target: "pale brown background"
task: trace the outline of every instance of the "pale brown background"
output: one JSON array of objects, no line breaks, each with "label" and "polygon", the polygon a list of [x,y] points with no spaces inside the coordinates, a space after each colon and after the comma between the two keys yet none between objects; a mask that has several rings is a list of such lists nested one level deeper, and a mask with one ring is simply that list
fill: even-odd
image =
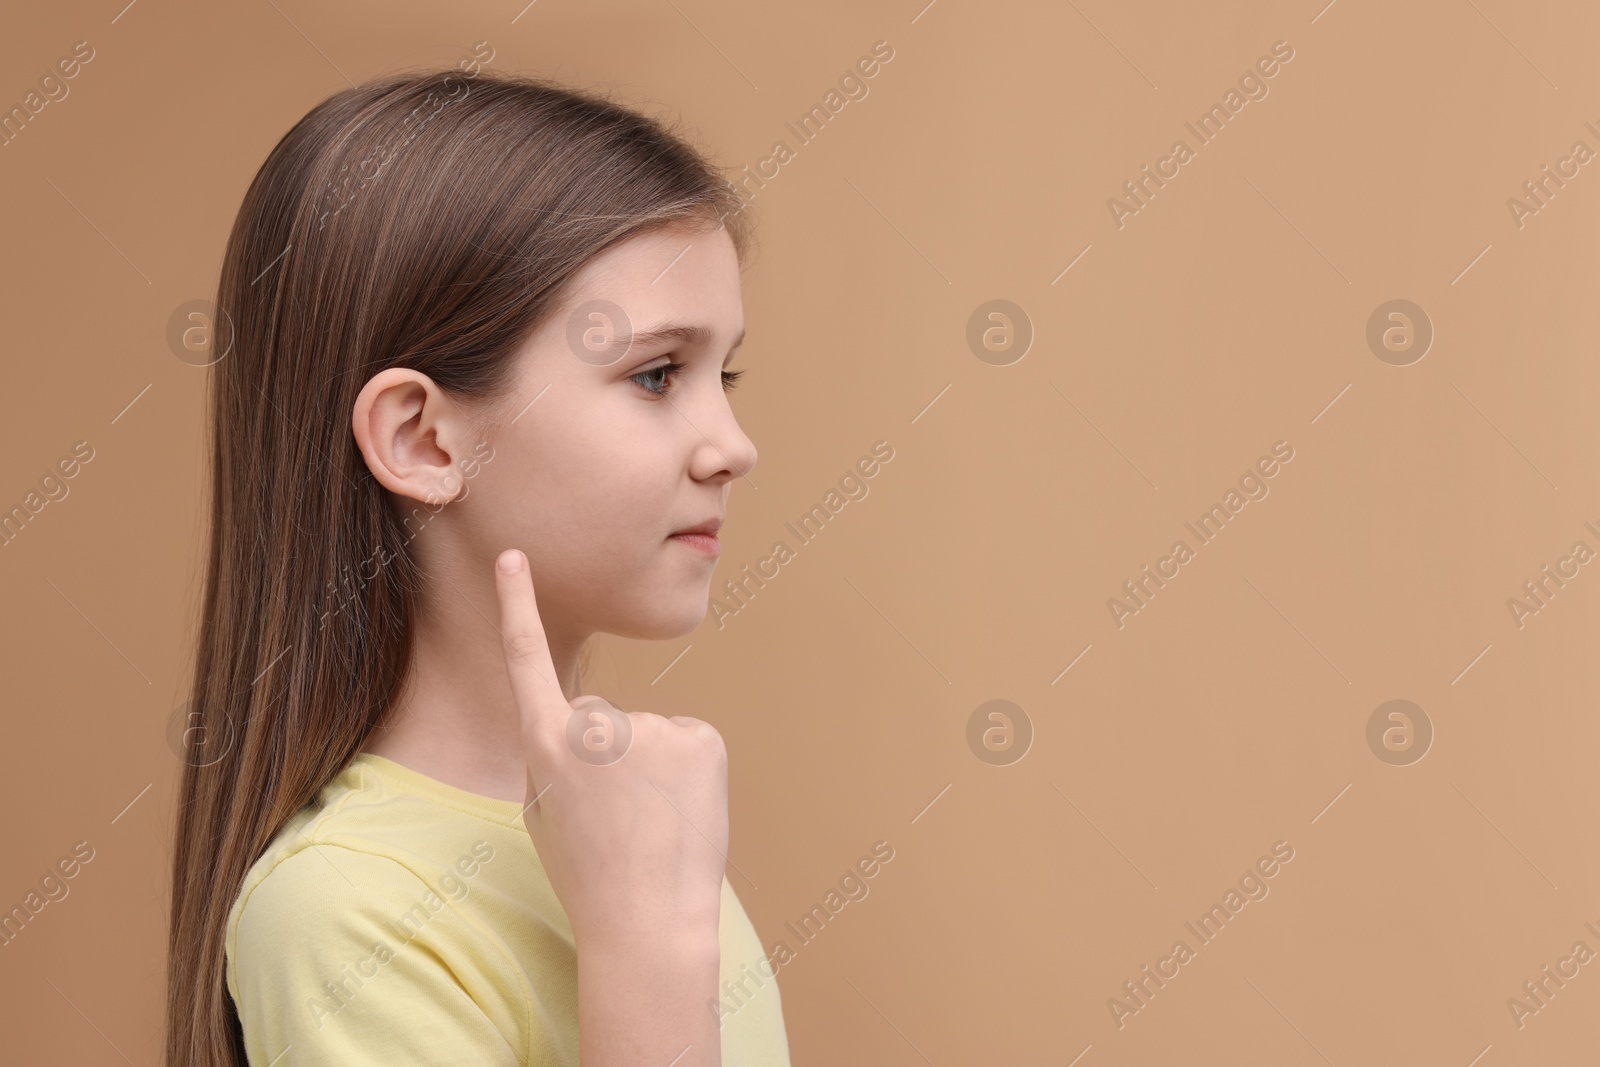
[{"label": "pale brown background", "polygon": [[[97,456],[0,556],[5,692],[0,901],[9,909],[79,839],[97,856],[0,957],[6,1059],[19,1063],[158,1063],[171,822],[179,768],[164,734],[190,665],[204,520],[202,371],[175,358],[165,338],[173,308],[211,293],[226,231],[254,169],[290,124],[331,91],[400,67],[452,63],[486,40],[494,69],[542,72],[684,121],[731,171],[757,160],[880,39],[896,56],[756,198],[763,248],[747,280],[748,374],[733,403],[762,458],[734,495],[715,584],[756,560],[880,438],[897,452],[856,502],[728,624],[667,644],[600,642],[600,688],[624,707],[701,715],[721,727],[732,753],[732,878],[765,942],[773,941],[880,838],[897,857],[779,976],[796,1064],[1573,1064],[1600,1042],[1600,962],[1592,963],[1519,1031],[1505,1001],[1600,923],[1595,642],[1600,633],[1600,566],[1591,564],[1520,631],[1505,602],[1600,520],[1594,419],[1600,164],[1592,163],[1519,231],[1505,202],[1600,122],[1594,5],[1467,0],[1414,3],[846,3],[756,6],[712,0],[436,4],[110,1],[9,8],[0,37],[0,103],[14,104],[80,39],[98,54],[0,157],[6,251],[0,502],[7,509],[82,438]],[[1279,439],[1297,452],[1270,488],[1121,631],[1104,604]],[[1297,855],[1226,930],[1119,1032],[1105,1004],[1279,839]],[[1296,55],[1223,133],[1119,231],[1104,204],[1281,39]],[[1407,368],[1381,363],[1364,342],[1367,316],[1395,297],[1420,303],[1437,329],[1431,352]],[[1027,757],[1006,768],[980,763],[965,741],[972,709],[996,697],[1020,704],[1037,732]],[[996,297],[1020,304],[1037,332],[1030,352],[1008,368],[980,362],[964,340],[972,310]],[[1367,716],[1393,697],[1418,702],[1437,732],[1420,763],[1390,767],[1366,746]]]}]

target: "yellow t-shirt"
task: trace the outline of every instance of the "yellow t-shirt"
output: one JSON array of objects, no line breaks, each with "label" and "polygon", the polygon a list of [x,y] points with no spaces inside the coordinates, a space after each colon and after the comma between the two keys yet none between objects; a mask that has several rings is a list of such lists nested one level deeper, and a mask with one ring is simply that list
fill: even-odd
[{"label": "yellow t-shirt", "polygon": [[[226,982],[239,1013],[250,1067],[442,1065],[578,1067],[577,961],[572,930],[521,819],[522,805],[461,790],[373,753],[361,752],[279,834],[249,872],[230,912],[226,937]],[[789,1067],[788,1047],[777,981],[751,922],[725,876],[720,913],[721,987],[706,1011],[718,1016],[724,1067]]]}]

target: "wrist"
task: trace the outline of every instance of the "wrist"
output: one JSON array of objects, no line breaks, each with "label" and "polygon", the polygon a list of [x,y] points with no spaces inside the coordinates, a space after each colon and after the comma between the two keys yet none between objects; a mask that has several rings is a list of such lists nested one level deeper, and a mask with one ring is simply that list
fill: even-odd
[{"label": "wrist", "polygon": [[679,1067],[715,1067],[720,1064],[719,1015],[706,1009],[717,1002],[721,950],[713,930],[697,927],[681,928],[666,923],[631,930],[588,931],[578,940],[577,985],[583,1063],[608,1066],[677,1063]]},{"label": "wrist", "polygon": [[689,965],[721,960],[718,920],[714,916],[708,920],[645,925],[614,926],[575,934],[574,941],[581,960],[586,957],[631,960],[643,963],[677,961]]}]

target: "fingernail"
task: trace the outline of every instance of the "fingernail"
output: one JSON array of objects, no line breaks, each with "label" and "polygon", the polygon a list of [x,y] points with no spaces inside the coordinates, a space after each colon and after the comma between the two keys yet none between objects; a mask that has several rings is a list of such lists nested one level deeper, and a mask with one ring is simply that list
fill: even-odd
[{"label": "fingernail", "polygon": [[520,572],[523,555],[520,550],[510,549],[501,553],[497,560],[497,569],[502,573],[508,575]]}]

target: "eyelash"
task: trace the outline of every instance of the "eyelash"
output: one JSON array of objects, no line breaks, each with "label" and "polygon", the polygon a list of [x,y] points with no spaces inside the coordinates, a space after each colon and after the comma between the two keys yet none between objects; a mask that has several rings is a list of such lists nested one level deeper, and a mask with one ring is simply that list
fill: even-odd
[{"label": "eyelash", "polygon": [[[667,395],[673,391],[675,378],[686,368],[687,364],[676,362],[670,362],[630,376],[630,379],[653,394],[659,396]],[[745,369],[730,371],[721,371],[724,391],[731,390],[743,375]],[[649,379],[659,372],[664,372],[665,376],[662,382],[662,388],[655,388],[640,379]]]}]

